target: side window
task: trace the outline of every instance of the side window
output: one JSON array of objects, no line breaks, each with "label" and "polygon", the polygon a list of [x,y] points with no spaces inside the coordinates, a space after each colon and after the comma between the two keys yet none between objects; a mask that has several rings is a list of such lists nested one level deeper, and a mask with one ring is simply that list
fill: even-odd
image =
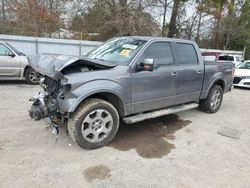
[{"label": "side window", "polygon": [[147,58],[154,59],[155,66],[156,65],[166,65],[173,64],[173,57],[171,49],[170,44],[169,42],[157,42],[153,43],[146,49],[144,53],[144,57],[145,59]]},{"label": "side window", "polygon": [[1,44],[0,45],[0,56],[8,56],[8,54],[10,51],[7,47]]},{"label": "side window", "polygon": [[176,43],[176,50],[178,59],[178,63],[181,64],[196,64],[198,63],[198,59],[194,46],[192,44],[180,43]]}]

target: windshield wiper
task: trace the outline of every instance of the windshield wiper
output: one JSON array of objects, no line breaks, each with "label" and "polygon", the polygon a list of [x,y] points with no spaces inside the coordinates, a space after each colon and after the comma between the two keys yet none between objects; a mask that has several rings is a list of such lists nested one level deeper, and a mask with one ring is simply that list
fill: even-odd
[{"label": "windshield wiper", "polygon": [[94,59],[102,61],[106,61],[104,59],[94,58]]}]

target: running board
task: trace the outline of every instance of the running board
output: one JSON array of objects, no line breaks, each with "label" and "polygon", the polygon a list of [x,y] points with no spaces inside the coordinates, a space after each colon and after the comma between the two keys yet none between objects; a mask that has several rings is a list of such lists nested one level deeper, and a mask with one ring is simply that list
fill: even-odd
[{"label": "running board", "polygon": [[199,105],[196,103],[187,103],[189,104],[180,105],[172,107],[165,109],[155,111],[142,114],[135,115],[123,118],[123,121],[128,124],[130,124],[141,121],[158,117],[162,116],[179,112],[191,109],[197,108]]}]

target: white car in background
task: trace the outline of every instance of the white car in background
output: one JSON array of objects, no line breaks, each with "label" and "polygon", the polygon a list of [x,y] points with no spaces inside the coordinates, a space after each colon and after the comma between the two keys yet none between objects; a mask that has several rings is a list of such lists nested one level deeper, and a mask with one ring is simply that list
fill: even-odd
[{"label": "white car in background", "polygon": [[236,67],[234,76],[233,85],[236,86],[248,88],[250,88],[250,60],[246,61],[241,63]]},{"label": "white car in background", "polygon": [[218,58],[218,62],[223,61],[221,62],[229,61],[235,64],[235,66],[237,66],[243,62],[244,62],[244,58],[240,55],[229,55],[227,54],[223,55],[225,54],[220,54]]}]

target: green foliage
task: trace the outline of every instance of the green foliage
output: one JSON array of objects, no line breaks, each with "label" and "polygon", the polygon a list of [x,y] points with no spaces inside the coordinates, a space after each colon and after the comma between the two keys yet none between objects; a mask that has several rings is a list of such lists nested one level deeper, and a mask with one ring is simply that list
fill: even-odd
[{"label": "green foliage", "polygon": [[99,2],[97,1],[94,5],[88,9],[88,11],[83,13],[81,18],[77,17],[74,18],[71,27],[71,29],[79,31],[83,31],[85,33],[99,33],[99,36],[94,39],[99,40],[105,40],[115,36],[144,35],[154,35],[159,33],[159,27],[153,19],[150,14],[142,10],[135,9],[127,4],[118,3],[114,5],[110,6],[110,5],[104,2]]},{"label": "green foliage", "polygon": [[[77,6],[72,6],[72,10],[67,9],[69,18],[68,29],[74,33],[73,39],[99,40],[103,41],[112,37],[129,35],[158,36],[165,36],[189,39],[197,41],[200,47],[205,48],[211,48],[235,50],[242,50],[246,47],[246,55],[250,60],[250,0],[118,0],[55,0],[9,0],[0,0],[0,33],[9,34],[39,36],[44,36],[48,37],[54,32],[60,28],[68,28],[62,17],[65,13],[66,4],[74,4]],[[194,14],[189,14],[190,9]]]},{"label": "green foliage", "polygon": [[246,48],[246,59],[250,59],[250,0],[245,0],[245,2],[242,7],[240,12],[239,21],[239,25],[237,25],[237,27],[241,27],[240,29],[241,36],[236,40],[232,40],[232,48],[238,50],[242,50],[245,46]]}]

